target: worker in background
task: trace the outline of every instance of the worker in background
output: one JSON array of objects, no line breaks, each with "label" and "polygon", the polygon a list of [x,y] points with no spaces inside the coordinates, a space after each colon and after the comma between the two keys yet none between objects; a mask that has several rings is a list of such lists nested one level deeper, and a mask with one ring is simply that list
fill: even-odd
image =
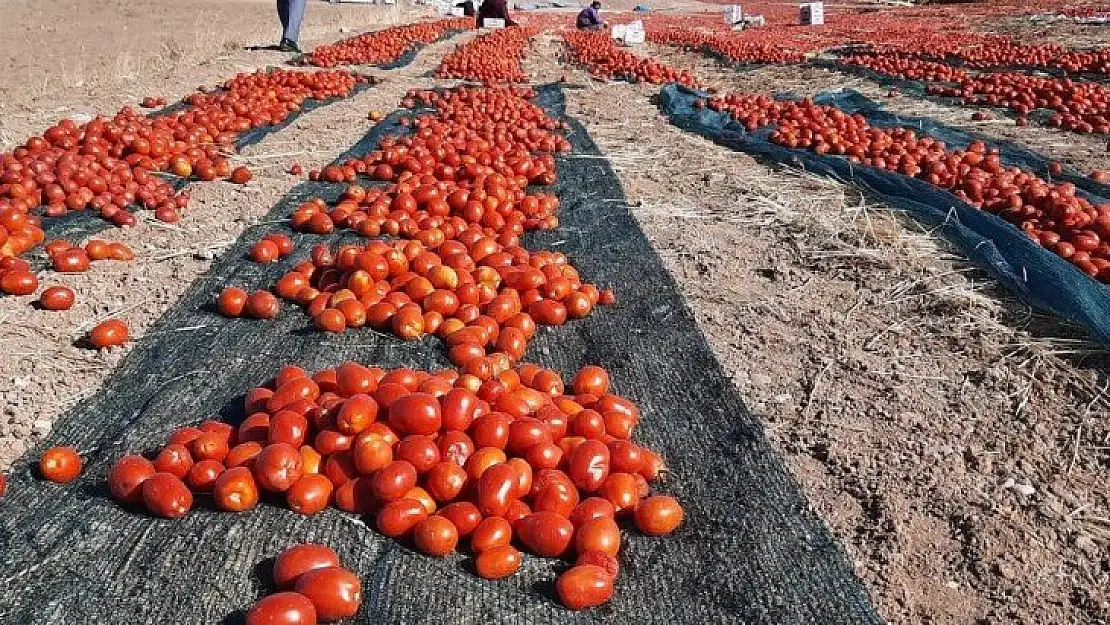
[{"label": "worker in background", "polygon": [[461,3],[456,3],[454,6],[457,8],[463,8],[463,15],[469,17],[473,17],[475,14],[475,6],[473,0],[466,0]]},{"label": "worker in background", "polygon": [[489,18],[500,19],[504,20],[506,27],[513,26],[517,24],[510,19],[506,0],[485,0],[481,5],[476,16],[476,27],[481,28],[483,24],[483,20]]},{"label": "worker in background", "polygon": [[277,0],[277,6],[279,17],[283,30],[282,38],[279,44],[279,49],[284,52],[301,52],[298,45],[299,33],[305,10],[306,0]]},{"label": "worker in background", "polygon": [[583,8],[577,17],[577,29],[594,30],[606,28],[605,22],[601,20],[599,12],[602,5],[600,1],[595,0],[587,7]]}]

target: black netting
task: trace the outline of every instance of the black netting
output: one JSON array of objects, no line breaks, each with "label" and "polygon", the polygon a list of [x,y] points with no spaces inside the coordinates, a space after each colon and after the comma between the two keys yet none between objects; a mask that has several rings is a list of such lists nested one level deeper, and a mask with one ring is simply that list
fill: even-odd
[{"label": "black netting", "polygon": [[[291,361],[313,370],[351,359],[383,366],[446,367],[443,349],[434,338],[413,344],[366,329],[328,336],[311,329],[305,313],[288,306],[271,322],[225,319],[208,310],[216,292],[228,284],[264,289],[323,238],[296,234],[297,253],[271,266],[243,262],[242,256],[264,232],[257,228],[237,242],[145,336],[100,389],[59,421],[49,438],[14,465],[7,495],[0,502],[0,623],[184,623],[239,622],[242,611],[266,591],[265,561],[289,545],[310,540],[332,545],[363,581],[365,599],[359,623],[630,623],[863,624],[880,622],[836,541],[815,515],[711,352],[675,284],[630,213],[616,175],[580,124],[569,119],[574,156],[558,158],[559,181],[552,189],[562,200],[561,227],[526,237],[528,247],[565,250],[587,280],[616,287],[619,303],[560,328],[544,328],[530,345],[526,359],[568,372],[592,362],[610,369],[616,391],[639,402],[645,414],[635,439],[665,455],[672,473],[660,489],[681,499],[688,517],[671,537],[648,538],[626,531],[616,598],[599,609],[577,613],[562,608],[553,596],[554,580],[565,564],[528,556],[519,574],[495,583],[475,577],[469,555],[432,559],[371,530],[358,519],[334,509],[307,518],[266,502],[244,515],[215,512],[203,502],[182,521],[163,521],[119,506],[106,495],[104,481],[109,467],[120,455],[158,447],[174,429],[214,416],[237,421],[244,393]],[[76,444],[88,462],[78,481],[62,486],[34,479],[31,468],[42,449],[57,444]],[[336,198],[343,185],[304,182],[278,204],[266,221],[287,217],[297,204],[314,195]],[[560,88],[544,87],[539,99],[552,114],[565,115]],[[364,154],[387,127],[383,123],[353,150]],[[326,240],[355,239],[349,234],[335,234]]]}]

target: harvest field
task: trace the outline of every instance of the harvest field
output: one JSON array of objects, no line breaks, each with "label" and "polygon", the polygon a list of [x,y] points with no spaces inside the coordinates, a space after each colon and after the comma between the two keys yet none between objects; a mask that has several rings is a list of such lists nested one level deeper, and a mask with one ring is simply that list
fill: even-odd
[{"label": "harvest field", "polygon": [[513,11],[519,27],[487,31],[423,5],[308,4],[298,55],[269,49],[280,34],[272,1],[78,2],[9,1],[0,31],[0,293],[0,623],[188,622],[267,623],[364,622],[1110,623],[1110,78],[1110,29],[1110,5],[998,1],[900,6],[864,0],[826,3],[824,25],[800,25],[797,3],[743,4],[766,25],[737,31],[724,25],[721,4],[677,0],[634,14],[632,0],[604,4],[608,25],[644,22],[646,42],[625,46],[607,31],[574,30],[575,9]]}]

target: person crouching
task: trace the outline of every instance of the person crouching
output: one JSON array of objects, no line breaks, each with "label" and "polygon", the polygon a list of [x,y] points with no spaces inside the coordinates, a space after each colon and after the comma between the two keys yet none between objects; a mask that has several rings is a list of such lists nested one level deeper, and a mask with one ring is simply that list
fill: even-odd
[{"label": "person crouching", "polygon": [[506,27],[516,26],[516,24],[509,15],[507,4],[506,0],[485,0],[478,9],[476,17],[476,28],[482,28],[484,20],[488,18],[502,19]]},{"label": "person crouching", "polygon": [[599,12],[602,5],[600,1],[595,0],[587,7],[583,8],[577,17],[577,28],[585,30],[597,30],[605,28],[606,24],[601,20]]}]

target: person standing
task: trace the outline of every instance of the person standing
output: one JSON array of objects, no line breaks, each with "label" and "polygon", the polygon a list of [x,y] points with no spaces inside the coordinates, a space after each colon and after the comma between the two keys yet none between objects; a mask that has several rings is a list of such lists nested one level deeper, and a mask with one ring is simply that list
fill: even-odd
[{"label": "person standing", "polygon": [[306,0],[277,0],[278,15],[283,29],[282,38],[278,47],[282,52],[301,52],[298,43],[300,29],[305,9]]},{"label": "person standing", "polygon": [[583,8],[577,17],[576,25],[578,29],[596,30],[604,28],[607,25],[601,20],[599,12],[602,5],[598,0],[594,0],[588,7]]},{"label": "person standing", "polygon": [[483,20],[487,18],[503,19],[506,27],[515,26],[517,24],[510,19],[506,0],[485,0],[480,6],[476,16],[476,27],[480,29],[483,25]]}]

